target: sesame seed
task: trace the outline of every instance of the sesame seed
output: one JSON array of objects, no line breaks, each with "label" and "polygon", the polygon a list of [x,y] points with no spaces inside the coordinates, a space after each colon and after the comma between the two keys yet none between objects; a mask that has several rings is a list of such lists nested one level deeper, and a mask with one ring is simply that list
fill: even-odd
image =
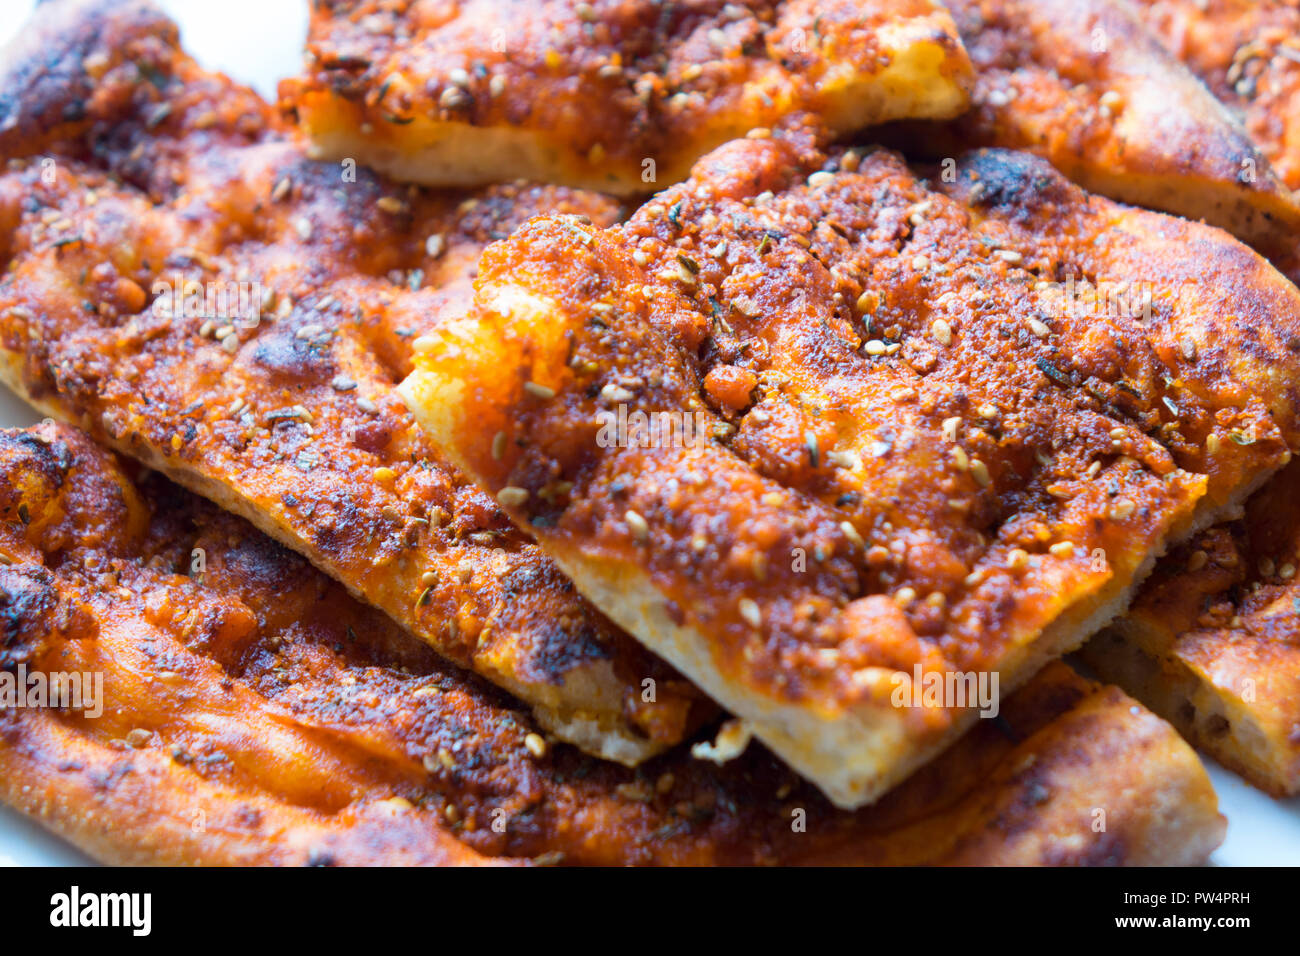
[{"label": "sesame seed", "polygon": [[507,440],[506,432],[502,431],[498,431],[494,436],[492,444],[492,455],[495,460],[499,460],[503,457]]},{"label": "sesame seed", "polygon": [[1009,264],[1016,265],[1023,263],[1023,257],[1019,252],[1012,250],[998,250],[993,254]]},{"label": "sesame seed", "polygon": [[221,344],[224,350],[230,354],[234,354],[239,349],[239,340],[237,335],[232,333],[221,339]]},{"label": "sesame seed", "polygon": [[833,466],[843,468],[849,470],[856,470],[861,466],[861,461],[857,454],[852,451],[832,451],[827,454],[826,458],[827,462]]},{"label": "sesame seed", "polygon": [[941,318],[936,320],[931,324],[930,331],[931,335],[935,341],[944,346],[950,345],[952,340],[952,332],[951,327],[946,320]]},{"label": "sesame seed", "polygon": [[1136,503],[1130,499],[1126,498],[1118,498],[1113,504],[1110,510],[1110,516],[1113,520],[1122,521],[1132,516],[1136,509]]},{"label": "sesame seed", "polygon": [[532,381],[527,381],[524,385],[524,390],[534,397],[541,399],[549,399],[554,398],[556,393],[554,389]]},{"label": "sesame seed", "polygon": [[1276,564],[1271,558],[1265,557],[1258,562],[1258,568],[1261,575],[1265,577],[1272,577],[1276,570]]},{"label": "sesame seed", "polygon": [[991,477],[987,467],[980,459],[971,459],[970,464],[970,470],[973,478],[980,487],[988,488],[991,483]]},{"label": "sesame seed", "polygon": [[1277,571],[1278,576],[1284,580],[1290,580],[1296,575],[1296,568],[1294,564],[1288,562],[1282,565]]},{"label": "sesame seed", "polygon": [[900,608],[905,608],[911,605],[917,599],[917,593],[915,589],[911,587],[904,587],[893,593],[893,599]]},{"label": "sesame seed", "polygon": [[870,315],[874,314],[880,303],[880,297],[878,293],[874,291],[864,291],[856,301],[856,307],[859,313],[865,315]]},{"label": "sesame seed", "polygon": [[986,420],[994,420],[998,418],[999,410],[994,404],[984,404],[979,408],[978,413],[980,417]]},{"label": "sesame seed", "polygon": [[1208,563],[1208,553],[1203,550],[1199,549],[1192,552],[1186,565],[1187,571],[1192,572],[1198,571],[1205,567]]},{"label": "sesame seed", "polygon": [[1013,548],[1008,552],[1007,561],[1007,567],[1012,570],[1022,570],[1028,566],[1029,562],[1029,554],[1024,550],[1020,548]]},{"label": "sesame seed", "polygon": [[499,503],[506,507],[516,507],[521,506],[529,499],[529,493],[527,489],[515,486],[506,486],[499,490],[496,497]]},{"label": "sesame seed", "polygon": [[640,542],[647,541],[649,534],[649,527],[645,518],[634,510],[629,510],[624,513],[624,518],[634,539]]},{"label": "sesame seed", "polygon": [[942,436],[946,442],[952,443],[957,440],[958,432],[963,420],[960,416],[954,416],[944,419],[942,426]]},{"label": "sesame seed", "polygon": [[865,542],[861,535],[853,524],[846,520],[840,523],[840,528],[842,532],[849,541],[859,547],[865,546]]},{"label": "sesame seed", "polygon": [[1191,337],[1186,337],[1181,340],[1181,351],[1185,360],[1189,361],[1194,361],[1197,357],[1197,344]]},{"label": "sesame seed", "polygon": [[633,393],[627,389],[611,383],[604,386],[601,390],[601,395],[605,400],[615,403],[625,403],[630,401],[635,397]]},{"label": "sesame seed", "polygon": [[741,598],[738,604],[739,612],[746,622],[752,627],[757,628],[761,626],[762,622],[762,614],[756,602],[749,598]]},{"label": "sesame seed", "polygon": [[873,356],[878,356],[885,353],[886,347],[884,341],[872,339],[866,342],[863,348],[866,353]]},{"label": "sesame seed", "polygon": [[1040,320],[1031,318],[1028,323],[1031,331],[1037,338],[1046,338],[1050,333],[1050,328]]},{"label": "sesame seed", "polygon": [[971,463],[969,456],[961,446],[955,446],[952,450],[951,455],[955,467],[960,471],[965,471],[969,470]]},{"label": "sesame seed", "polygon": [[373,476],[376,481],[383,483],[387,483],[396,479],[396,473],[392,468],[384,466],[374,468]]},{"label": "sesame seed", "polygon": [[1099,105],[1104,114],[1108,116],[1117,113],[1121,111],[1125,102],[1123,96],[1118,92],[1111,90],[1103,94],[1099,99]]},{"label": "sesame seed", "polygon": [[1221,447],[1221,443],[1217,434],[1211,433],[1206,437],[1205,444],[1206,452],[1212,456],[1217,455]]},{"label": "sesame seed", "polygon": [[912,258],[911,263],[913,270],[920,272],[924,272],[929,268],[930,262],[929,258],[924,255],[917,255]]},{"label": "sesame seed", "polygon": [[[473,97],[458,86],[450,85],[439,95],[439,106],[445,110],[456,110],[470,106],[473,101]],[[554,50],[549,52],[554,54]],[[555,58],[558,59],[558,53]]]},{"label": "sesame seed", "polygon": [[300,238],[304,241],[310,241],[313,234],[313,227],[311,221],[303,217],[298,217],[293,221],[293,226]]},{"label": "sesame seed", "polygon": [[1073,543],[1069,541],[1063,541],[1051,545],[1049,549],[1049,553],[1056,557],[1063,558],[1069,558],[1073,556],[1075,548]]},{"label": "sesame seed", "polygon": [[292,182],[291,178],[286,176],[278,181],[273,189],[271,196],[273,202],[278,202],[284,199],[289,193],[292,187]]},{"label": "sesame seed", "polygon": [[425,244],[425,250],[427,255],[431,258],[438,258],[442,254],[446,247],[446,243],[444,237],[440,234],[433,234],[427,237]]},{"label": "sesame seed", "polygon": [[834,181],[835,177],[833,173],[826,171],[818,171],[809,176],[807,182],[809,187],[818,188],[827,185]]},{"label": "sesame seed", "polygon": [[392,196],[382,196],[376,202],[377,208],[386,213],[396,215],[406,212],[409,208],[408,204],[399,198]]},{"label": "sesame seed", "polygon": [[529,733],[525,738],[524,743],[525,747],[534,758],[541,759],[547,754],[547,746],[545,741],[541,736],[536,733]]}]

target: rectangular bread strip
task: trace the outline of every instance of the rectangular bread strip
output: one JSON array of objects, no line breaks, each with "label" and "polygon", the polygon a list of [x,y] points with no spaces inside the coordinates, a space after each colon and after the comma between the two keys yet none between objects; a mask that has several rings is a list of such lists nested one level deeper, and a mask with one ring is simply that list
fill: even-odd
[{"label": "rectangular bread strip", "polygon": [[1230,510],[1285,462],[1300,435],[1296,406],[1300,293],[1261,258],[1219,230],[1089,197],[1031,155],[987,150],[937,171],[933,187],[887,151],[822,153],[795,136],[738,140],[703,159],[689,181],[656,197],[622,226],[602,230],[565,217],[538,218],[484,253],[472,309],[427,337],[401,392],[435,441],[533,535],[598,608],[680,669],[841,806],[869,803],[942,749],[977,717],[955,689],[945,704],[913,706],[912,681],[999,676],[1005,692],[1124,610],[1131,591],[1165,547]]},{"label": "rectangular bread strip", "polygon": [[[1300,594],[1294,580],[1300,524],[1296,506],[1300,475],[1292,464],[1248,503],[1244,519],[1218,526],[1164,558],[1128,616],[1084,648],[1085,659],[1099,673],[1117,681],[1176,724],[1189,739],[1259,787],[1279,797],[1300,792],[1300,619],[1295,601]],[[1300,188],[1300,9],[1293,3],[1265,0],[1160,0],[1140,7],[1152,30],[1201,77],[1215,94],[1242,116],[1251,135],[1289,186]]]},{"label": "rectangular bread strip", "polygon": [[1209,222],[1251,244],[1289,274],[1299,276],[1300,198],[1273,164],[1278,150],[1252,137],[1234,111],[1225,106],[1165,44],[1170,32],[1143,22],[1153,19],[1147,4],[1118,0],[953,0],[949,4],[977,71],[972,110],[951,124],[909,127],[896,135],[905,150],[920,147],[932,155],[951,156],[976,146],[1024,149],[1042,156],[1084,188],[1114,199]]},{"label": "rectangular bread strip", "polygon": [[1083,648],[1084,659],[1100,675],[1120,683],[1168,719],[1194,744],[1276,797],[1300,793],[1300,585],[1295,574],[1300,562],[1300,467],[1294,462],[1251,499],[1241,520],[1217,526],[1175,550],[1161,562],[1127,615]]},{"label": "rectangular bread strip", "polygon": [[1242,118],[1248,133],[1266,155],[1284,183],[1294,190],[1300,190],[1300,6],[1293,0],[1147,0],[1137,6],[1143,19],[1164,44],[1204,81],[1211,91]]},{"label": "rectangular bread strip", "polygon": [[100,673],[102,710],[9,707],[0,710],[0,798],[105,862],[144,864],[468,865],[508,861],[581,864],[1199,864],[1222,840],[1225,824],[1197,755],[1169,727],[1116,689],[1085,681],[1062,664],[1049,667],[945,756],[869,811],[841,812],[760,747],[722,768],[675,750],[634,771],[550,741],[518,702],[442,660],[383,616],[243,521],[153,475],[134,481],[120,462],[73,428],[45,425],[0,434],[0,674]]},{"label": "rectangular bread strip", "polygon": [[744,3],[663,4],[654,0],[600,0],[584,5],[565,0],[470,0],[448,5],[333,0],[312,5],[306,77],[281,84],[282,100],[299,116],[320,158],[354,157],[400,180],[436,185],[467,185],[521,178],[625,193],[643,193],[681,180],[697,157],[728,140],[805,110],[817,114],[833,132],[848,132],[895,118],[950,118],[966,107],[971,70],[947,10],[935,0],[754,0]]},{"label": "rectangular bread strip", "polygon": [[45,5],[11,57],[0,79],[0,155],[9,161],[0,181],[0,377],[47,414],[82,424],[110,443],[241,515],[309,559],[459,665],[469,667],[532,704],[546,727],[601,756],[633,764],[681,739],[709,708],[694,690],[577,596],[571,583],[430,445],[392,388],[409,369],[409,345],[447,300],[463,294],[481,247],[537,212],[563,210],[609,223],[618,209],[605,197],[549,187],[499,186],[465,195],[396,187],[354,164],[313,163],[267,103],[221,76],[205,73],[178,48],[174,25],[144,3]]}]

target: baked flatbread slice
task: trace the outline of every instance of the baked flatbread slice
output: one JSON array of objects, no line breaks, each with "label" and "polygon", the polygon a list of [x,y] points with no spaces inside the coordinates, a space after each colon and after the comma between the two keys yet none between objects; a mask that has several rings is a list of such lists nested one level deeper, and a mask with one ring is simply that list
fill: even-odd
[{"label": "baked flatbread slice", "polygon": [[252,526],[154,475],[139,481],[81,433],[53,425],[0,433],[0,680],[19,674],[102,674],[98,705],[84,697],[69,709],[0,708],[0,798],[105,862],[145,864],[476,864],[538,861],[577,864],[1199,864],[1222,839],[1225,825],[1201,762],[1172,729],[1116,690],[1084,681],[1062,664],[1049,668],[943,758],[868,812],[840,812],[759,747],[721,769],[677,749],[635,772],[547,739],[522,705],[451,665]]},{"label": "baked flatbread slice", "polygon": [[632,764],[678,741],[694,723],[698,694],[579,598],[568,580],[430,445],[392,388],[409,370],[409,344],[447,299],[465,294],[479,250],[533,214],[559,209],[609,223],[618,210],[604,197],[561,189],[505,185],[468,194],[432,193],[395,186],[360,168],[309,161],[271,106],[223,77],[204,73],[178,48],[174,25],[144,3],[45,4],[0,80],[0,261],[0,377],[49,415],[84,424],[99,437],[257,524],[455,661],[528,700],[548,728],[599,755]]},{"label": "baked flatbread slice", "polygon": [[1125,0],[953,0],[949,4],[977,71],[972,110],[949,127],[907,130],[907,147],[923,145],[927,152],[953,156],[973,145],[1021,149],[1037,153],[1086,189],[1118,200],[1201,220],[1229,231],[1293,274],[1300,275],[1293,256],[1300,230],[1300,201],[1274,165],[1279,151],[1251,135],[1241,121],[1165,46],[1170,30],[1146,28],[1142,6]]},{"label": "baked flatbread slice", "polygon": [[506,0],[467,0],[457,4],[393,3],[370,0],[335,0],[312,5],[307,77],[282,85],[282,99],[296,112],[321,158],[352,157],[401,180],[437,185],[469,185],[523,178],[623,193],[645,193],[681,180],[699,155],[752,129],[774,125],[795,112],[812,111],[834,132],[847,132],[896,118],[950,118],[966,107],[971,71],[948,12],[934,0],[766,0],[744,3],[663,4],[655,0],[510,2]]},{"label": "baked flatbread slice", "polygon": [[1252,139],[1267,156],[1282,181],[1293,189],[1300,189],[1300,7],[1292,0],[1149,0],[1138,7],[1146,23],[1162,42],[1207,84],[1217,97],[1241,117]]},{"label": "baked flatbread slice", "polygon": [[[1300,7],[1291,0],[1149,0],[1138,9],[1151,30],[1234,112],[1287,187],[1300,191]],[[1289,235],[1264,249],[1283,272],[1300,282],[1300,229],[1292,228]]]},{"label": "baked flatbread slice", "polygon": [[[1296,513],[1300,471],[1292,464],[1249,502],[1243,519],[1217,527],[1162,561],[1129,615],[1084,649],[1085,657],[1097,671],[1119,681],[1173,721],[1188,738],[1264,790],[1279,796],[1300,793],[1300,606],[1295,574],[1300,536],[1300,513]],[[1290,187],[1300,186],[1300,10],[1293,2],[1164,1],[1144,4],[1141,11],[1154,32],[1244,119],[1251,135]]]},{"label": "baked flatbread slice", "polygon": [[1226,513],[1284,463],[1300,437],[1296,383],[1300,365],[1300,292],[1254,253],[1220,230],[1090,197],[1026,153],[978,152],[924,180],[888,151],[823,153],[794,136],[739,140],[702,159],[689,181],[654,198],[624,225],[603,230],[563,216],[537,219],[484,253],[472,309],[418,342],[416,370],[399,389],[433,439],[529,531],[595,604],[742,720],[735,746],[751,731],[843,807],[871,802],[975,722],[975,682],[997,675],[1005,692],[1113,618],[1164,547]]},{"label": "baked flatbread slice", "polygon": [[1163,558],[1128,615],[1083,648],[1083,657],[1098,674],[1119,682],[1176,725],[1190,741],[1271,794],[1284,797],[1300,792],[1300,582],[1300,467],[1293,463],[1249,501],[1243,519],[1213,528]]}]

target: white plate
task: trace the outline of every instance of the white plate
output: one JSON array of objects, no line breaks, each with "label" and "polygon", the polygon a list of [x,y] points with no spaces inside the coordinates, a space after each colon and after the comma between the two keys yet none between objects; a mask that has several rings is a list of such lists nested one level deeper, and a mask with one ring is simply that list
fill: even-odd
[{"label": "white plate", "polygon": [[[251,84],[269,99],[275,97],[277,80],[297,72],[305,33],[307,0],[156,0],[179,22],[185,47],[207,67],[223,70],[235,79]],[[1226,841],[1213,858],[1219,865],[1300,865],[1300,798],[1277,802],[1242,782],[1239,778],[1207,761],[1229,827]],[[86,857],[12,811],[0,808],[0,865],[58,865],[87,862]],[[0,44],[8,40],[21,26],[34,5],[33,0],[0,0]],[[39,419],[24,404],[0,388],[0,427],[29,425]]]}]

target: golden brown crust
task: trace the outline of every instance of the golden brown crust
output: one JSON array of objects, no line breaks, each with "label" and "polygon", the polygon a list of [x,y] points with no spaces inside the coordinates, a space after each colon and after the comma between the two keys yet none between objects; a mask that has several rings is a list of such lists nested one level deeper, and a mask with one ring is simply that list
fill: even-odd
[{"label": "golden brown crust", "polygon": [[[465,294],[479,249],[534,213],[559,209],[610,222],[617,208],[603,196],[510,184],[463,195],[394,187],[366,171],[308,161],[267,103],[222,77],[206,74],[178,49],[170,22],[125,1],[67,15],[63,4],[43,6],[39,61],[13,59],[0,89],[6,120],[0,136],[0,266],[0,376],[49,414],[84,424],[110,443],[232,510],[298,551],[456,662],[473,668],[538,707],[548,725],[599,754],[633,763],[678,740],[698,721],[693,690],[582,602],[570,584],[498,510],[438,457],[391,388],[409,368],[409,344],[446,300]],[[642,700],[646,679],[657,681],[654,703]],[[70,126],[51,127],[54,114],[77,117]],[[55,130],[44,143],[31,134],[44,126]]]},{"label": "golden brown crust", "polygon": [[1300,7],[1292,0],[1147,0],[1139,6],[1145,20],[1164,43],[1193,70],[1222,101],[1241,115],[1248,131],[1287,185],[1300,191]]},{"label": "golden brown crust", "polygon": [[964,109],[971,68],[945,8],[931,0],[761,0],[664,4],[653,0],[534,0],[528,3],[481,0],[437,4],[368,0],[334,0],[314,4],[308,48],[310,74],[282,86],[282,99],[297,113],[323,157],[352,156],[402,180],[438,185],[466,185],[521,177],[623,193],[643,192],[683,179],[696,158],[723,142],[805,110],[818,114],[834,133],[905,117],[948,118]]},{"label": "golden brown crust", "polygon": [[235,518],[153,476],[134,485],[107,454],[71,428],[0,432],[0,621],[5,673],[22,663],[32,672],[100,669],[107,702],[101,717],[48,709],[0,709],[0,797],[106,862],[231,864],[477,863],[514,860],[578,863],[1106,864],[1201,863],[1222,838],[1224,824],[1204,769],[1173,730],[1116,690],[1085,682],[1063,665],[1053,665],[1006,703],[1000,721],[984,721],[956,748],[866,812],[839,812],[759,747],[722,769],[676,750],[634,771],[597,761],[563,745],[540,745],[527,713],[493,688],[453,668],[289,552]]},{"label": "golden brown crust", "polygon": [[1243,519],[1214,528],[1171,553],[1158,567],[1128,616],[1084,648],[1084,657],[1099,674],[1119,682],[1175,724],[1191,741],[1268,792],[1279,796],[1300,793],[1300,581],[1300,466],[1292,464],[1248,503]]},{"label": "golden brown crust", "polygon": [[[1217,527],[1163,560],[1130,614],[1084,649],[1084,656],[1097,672],[1121,684],[1172,721],[1188,738],[1271,794],[1295,794],[1300,788],[1300,653],[1290,577],[1278,569],[1294,568],[1297,471],[1292,465],[1250,502],[1245,520]],[[1285,0],[1155,0],[1136,7],[1153,34],[1206,83],[1210,90],[1242,120],[1248,133],[1288,188],[1300,188],[1300,7]],[[1280,245],[1262,244],[1281,270],[1300,277],[1300,230],[1291,228]]]},{"label": "golden brown crust", "polygon": [[[999,672],[1006,691],[1114,615],[1165,545],[1223,513],[1285,462],[1300,433],[1295,374],[1300,370],[1300,293],[1256,255],[1218,230],[1088,197],[1037,158],[992,150],[963,158],[952,182],[930,187],[887,152],[821,154],[796,138],[738,140],[703,159],[689,181],[658,196],[622,226],[601,230],[561,216],[538,219],[484,253],[472,311],[431,334],[401,392],[439,444],[529,530],[595,604],[688,676],[843,806],[870,801],[968,727],[976,711],[953,706],[897,707],[892,692],[918,668],[943,675]],[[639,441],[600,431],[619,411],[701,418],[702,440]],[[756,382],[748,409],[734,412],[737,373],[713,374],[732,365]],[[1070,276],[1107,298],[1066,302]]]},{"label": "golden brown crust", "polygon": [[1233,114],[1162,43],[1169,31],[1144,27],[1142,12],[1127,0],[953,0],[949,5],[977,70],[972,111],[949,126],[909,130],[908,143],[926,142],[929,151],[952,155],[978,145],[1029,150],[1045,158],[1084,188],[1122,201],[1210,222],[1255,246],[1280,265],[1289,265],[1300,229],[1300,201],[1271,164],[1278,152],[1250,136]]}]

